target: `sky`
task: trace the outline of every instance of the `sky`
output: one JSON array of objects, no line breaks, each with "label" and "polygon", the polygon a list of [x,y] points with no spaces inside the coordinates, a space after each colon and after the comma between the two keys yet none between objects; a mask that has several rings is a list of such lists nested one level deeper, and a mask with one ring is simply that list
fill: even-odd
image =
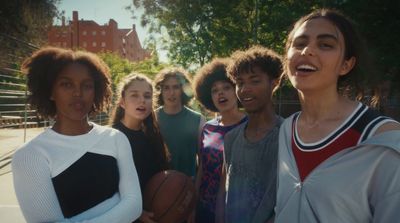
[{"label": "sky", "polygon": [[[101,25],[108,23],[110,19],[114,19],[118,24],[118,29],[127,28],[131,28],[134,23],[142,46],[145,40],[149,35],[146,28],[141,27],[140,22],[140,17],[142,13],[143,15],[143,10],[139,10],[135,11],[137,19],[133,19],[130,11],[124,8],[132,4],[132,0],[61,0],[57,7],[60,12],[65,11],[64,16],[65,14],[66,21],[72,20],[72,11],[78,11],[78,15],[79,19],[88,20],[92,20]],[[161,61],[166,62],[167,60],[166,56],[166,52],[158,51]],[[61,24],[61,21],[57,21],[56,24]]]}]

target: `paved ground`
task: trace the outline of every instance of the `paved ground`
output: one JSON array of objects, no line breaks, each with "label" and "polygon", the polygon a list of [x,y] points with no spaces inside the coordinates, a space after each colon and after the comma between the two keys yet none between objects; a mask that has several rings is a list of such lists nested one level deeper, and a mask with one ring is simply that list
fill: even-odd
[{"label": "paved ground", "polygon": [[18,205],[13,186],[12,176],[10,164],[13,153],[15,149],[24,144],[24,141],[28,141],[43,131],[43,128],[33,128],[25,130],[26,132],[22,129],[0,129],[0,223],[21,223],[25,222],[21,212]]}]

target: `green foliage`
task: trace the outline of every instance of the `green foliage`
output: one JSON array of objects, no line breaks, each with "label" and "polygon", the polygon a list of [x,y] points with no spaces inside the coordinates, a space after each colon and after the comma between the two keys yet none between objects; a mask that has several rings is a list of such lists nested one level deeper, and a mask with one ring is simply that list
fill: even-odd
[{"label": "green foliage", "polygon": [[[287,29],[298,16],[303,14],[317,3],[311,4],[310,1],[304,2],[295,1],[247,0],[222,0],[218,1],[204,0],[177,0],[171,1],[160,0],[156,1],[150,0],[133,0],[135,7],[144,7],[145,12],[142,17],[142,24],[150,27],[151,32],[163,34],[164,29],[167,35],[164,35],[161,42],[165,43],[168,50],[170,59],[175,63],[179,64],[187,68],[195,66],[200,66],[207,62],[214,57],[225,57],[230,55],[234,51],[238,49],[243,49],[255,44],[262,44],[281,52],[283,51],[284,40],[287,34]],[[298,10],[291,10],[295,8]]]},{"label": "green foliage", "polygon": [[130,73],[131,73],[133,69],[133,65],[130,61],[119,56],[118,54],[114,53],[104,52],[97,55],[109,66],[111,75],[112,82],[112,86],[113,90],[115,90],[121,80]]},{"label": "green foliage", "polygon": [[315,9],[325,7],[338,9],[353,19],[366,39],[369,46],[368,50],[377,61],[378,67],[384,79],[400,82],[400,65],[398,61],[400,49],[400,32],[395,32],[400,26],[400,1],[392,0],[319,0],[305,1],[283,0],[221,0],[217,1],[207,0],[133,0],[134,7],[143,7],[145,12],[141,18],[142,25],[150,27],[150,31],[162,35],[161,41],[169,52],[169,56],[172,61],[187,68],[198,67],[209,61],[212,57],[224,57],[228,56],[237,49],[244,49],[254,44],[260,44],[273,49],[280,53],[284,53],[284,45],[286,37],[292,25],[297,19]]},{"label": "green foliage", "polygon": [[159,62],[159,58],[157,52],[154,50],[151,58],[141,61],[133,63],[133,71],[139,73],[144,74],[151,78],[152,79],[154,79],[155,76],[159,71],[168,66],[167,64]]},{"label": "green foliage", "polygon": [[162,69],[168,65],[159,62],[158,57],[156,53],[153,54],[151,58],[141,61],[132,63],[132,62],[119,56],[118,54],[106,52],[98,54],[110,68],[113,90],[115,90],[121,80],[132,72],[135,72],[143,74],[153,79],[156,74]]},{"label": "green foliage", "polygon": [[47,41],[47,31],[53,23],[53,19],[59,15],[56,5],[60,0],[37,0],[33,1],[29,0],[15,0],[11,1],[2,1],[0,11],[0,42],[1,40],[0,49],[1,53],[0,58],[0,65],[8,67],[9,61],[20,61],[26,56],[31,54],[32,50],[36,48],[34,45],[40,46]]}]

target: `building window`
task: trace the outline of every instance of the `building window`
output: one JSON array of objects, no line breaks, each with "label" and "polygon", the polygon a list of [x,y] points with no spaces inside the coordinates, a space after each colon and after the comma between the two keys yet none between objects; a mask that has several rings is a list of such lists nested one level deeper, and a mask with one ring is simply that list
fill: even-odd
[{"label": "building window", "polygon": [[85,30],[81,33],[85,36],[87,35],[87,31]]},{"label": "building window", "polygon": [[87,43],[85,42],[83,42],[83,47],[87,47]]},{"label": "building window", "polygon": [[96,36],[96,31],[93,31],[92,34],[94,36]]},{"label": "building window", "polygon": [[102,30],[101,33],[103,36],[106,35],[106,31],[104,30]]},{"label": "building window", "polygon": [[101,44],[101,47],[105,47],[106,45],[105,41],[104,43],[103,41]]},{"label": "building window", "polygon": [[92,42],[92,46],[95,47],[97,46],[97,43],[96,42]]}]

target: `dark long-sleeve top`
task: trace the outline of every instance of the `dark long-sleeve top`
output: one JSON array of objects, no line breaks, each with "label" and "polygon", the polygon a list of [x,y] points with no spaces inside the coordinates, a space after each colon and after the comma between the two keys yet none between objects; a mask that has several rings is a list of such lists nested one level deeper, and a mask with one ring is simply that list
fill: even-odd
[{"label": "dark long-sleeve top", "polygon": [[112,127],[119,130],[126,135],[130,143],[133,157],[136,168],[138,174],[141,190],[143,195],[147,182],[157,173],[161,171],[166,169],[163,164],[160,160],[161,154],[157,154],[156,149],[154,145],[144,132],[140,130],[133,130],[128,128],[120,122],[116,123]]}]

